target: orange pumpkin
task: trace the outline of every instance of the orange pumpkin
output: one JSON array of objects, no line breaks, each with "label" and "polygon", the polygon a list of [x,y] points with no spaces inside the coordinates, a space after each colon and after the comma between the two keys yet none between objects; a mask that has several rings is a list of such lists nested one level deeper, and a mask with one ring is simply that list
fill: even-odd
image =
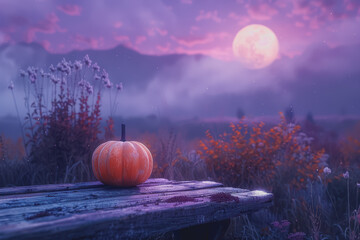
[{"label": "orange pumpkin", "polygon": [[118,186],[122,186],[126,187],[131,186],[135,186],[144,182],[149,178],[152,172],[153,164],[152,156],[148,148],[142,143],[135,141],[125,141],[124,132],[124,125],[123,127],[123,136],[121,141],[109,141],[102,144],[96,148],[92,156],[92,166],[95,177],[104,184]]}]

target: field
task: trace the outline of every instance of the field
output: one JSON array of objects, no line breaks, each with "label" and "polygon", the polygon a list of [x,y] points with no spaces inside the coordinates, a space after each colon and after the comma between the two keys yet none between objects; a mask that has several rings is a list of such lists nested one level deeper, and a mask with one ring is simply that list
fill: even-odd
[{"label": "field", "polygon": [[[109,133],[109,121],[99,124],[99,133],[96,143],[110,139],[118,139],[120,135],[120,122],[128,122],[128,138],[141,141],[151,149],[155,163],[152,177],[160,177],[179,180],[215,180],[230,186],[254,189],[263,189],[274,193],[275,204],[270,209],[234,219],[226,236],[231,239],[336,239],[359,239],[359,221],[360,217],[358,213],[360,165],[360,143],[358,137],[360,133],[360,122],[356,119],[326,118],[317,120],[310,116],[301,120],[289,119],[287,115],[279,114],[277,118],[267,119],[236,119],[218,119],[202,120],[172,121],[151,116],[144,118],[123,119],[114,116],[112,132]],[[21,137],[16,140],[1,134],[0,160],[0,186],[11,186],[86,181],[96,180],[89,164],[92,151],[96,145],[93,141],[88,150],[77,151],[78,146],[72,148],[67,142],[59,142],[58,145],[71,150],[72,155],[63,155],[56,157],[55,153],[62,155],[64,151],[57,147],[49,155],[53,158],[46,158],[42,155],[47,152],[48,145],[38,145],[33,156],[26,156]],[[171,233],[158,238],[171,239]],[[38,139],[47,138],[55,136],[40,135]],[[85,128],[84,134],[89,134]],[[107,130],[107,137],[103,136]]]}]

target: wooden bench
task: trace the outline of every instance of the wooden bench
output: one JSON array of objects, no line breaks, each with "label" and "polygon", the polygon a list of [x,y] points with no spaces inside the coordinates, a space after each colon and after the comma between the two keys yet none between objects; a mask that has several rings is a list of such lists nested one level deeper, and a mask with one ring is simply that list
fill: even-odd
[{"label": "wooden bench", "polygon": [[[131,188],[119,188],[106,186],[99,182],[91,182],[71,184],[60,184],[20,187],[0,188],[0,239],[140,239],[163,233],[173,231],[177,239],[218,239],[226,230],[231,218],[269,206],[272,202],[272,194],[261,191],[251,191],[242,189],[226,187],[219,183],[208,181],[172,181],[158,178],[149,180],[139,186]],[[201,233],[201,238],[195,236]]]}]

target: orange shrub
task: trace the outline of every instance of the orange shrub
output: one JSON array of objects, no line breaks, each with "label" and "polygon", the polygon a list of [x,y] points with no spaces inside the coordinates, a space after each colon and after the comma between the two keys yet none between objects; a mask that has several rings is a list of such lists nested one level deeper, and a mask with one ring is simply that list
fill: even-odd
[{"label": "orange shrub", "polygon": [[359,168],[360,166],[360,160],[359,162],[360,156],[360,123],[358,123],[352,130],[351,128],[351,133],[347,135],[346,139],[345,140],[341,142],[341,151],[342,155],[341,164],[344,167],[348,169],[350,167],[355,167]]},{"label": "orange shrub", "polygon": [[22,160],[25,156],[25,151],[22,140],[23,139],[19,138],[15,141],[10,138],[6,138],[4,135],[0,135],[0,161],[3,160]]},{"label": "orange shrub", "polygon": [[206,140],[200,142],[199,155],[204,158],[209,169],[219,181],[233,186],[250,187],[262,185],[263,186],[272,186],[275,179],[284,183],[289,183],[291,187],[301,188],[305,186],[308,180],[313,180],[318,174],[319,170],[319,165],[323,159],[324,151],[315,151],[311,149],[311,143],[312,139],[300,132],[300,125],[287,124],[284,116],[281,114],[281,121],[278,125],[266,130],[263,123],[254,123],[250,126],[242,120],[238,123],[230,123],[230,133],[224,133],[215,138],[208,130],[206,133]]}]

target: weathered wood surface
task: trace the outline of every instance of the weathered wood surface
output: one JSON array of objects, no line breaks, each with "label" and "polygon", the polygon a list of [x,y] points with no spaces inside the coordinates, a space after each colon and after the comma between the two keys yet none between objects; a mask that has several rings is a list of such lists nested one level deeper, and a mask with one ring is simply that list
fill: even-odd
[{"label": "weathered wood surface", "polygon": [[164,179],[150,179],[145,183],[133,188],[120,188],[105,186],[98,182],[71,184],[64,184],[6,188],[0,189],[0,239],[69,239],[73,238],[100,239],[137,239],[165,232],[177,230],[199,224],[220,221],[268,206],[272,203],[272,194],[259,191],[251,191],[235,188],[224,187],[219,183],[208,181],[171,181]]}]

